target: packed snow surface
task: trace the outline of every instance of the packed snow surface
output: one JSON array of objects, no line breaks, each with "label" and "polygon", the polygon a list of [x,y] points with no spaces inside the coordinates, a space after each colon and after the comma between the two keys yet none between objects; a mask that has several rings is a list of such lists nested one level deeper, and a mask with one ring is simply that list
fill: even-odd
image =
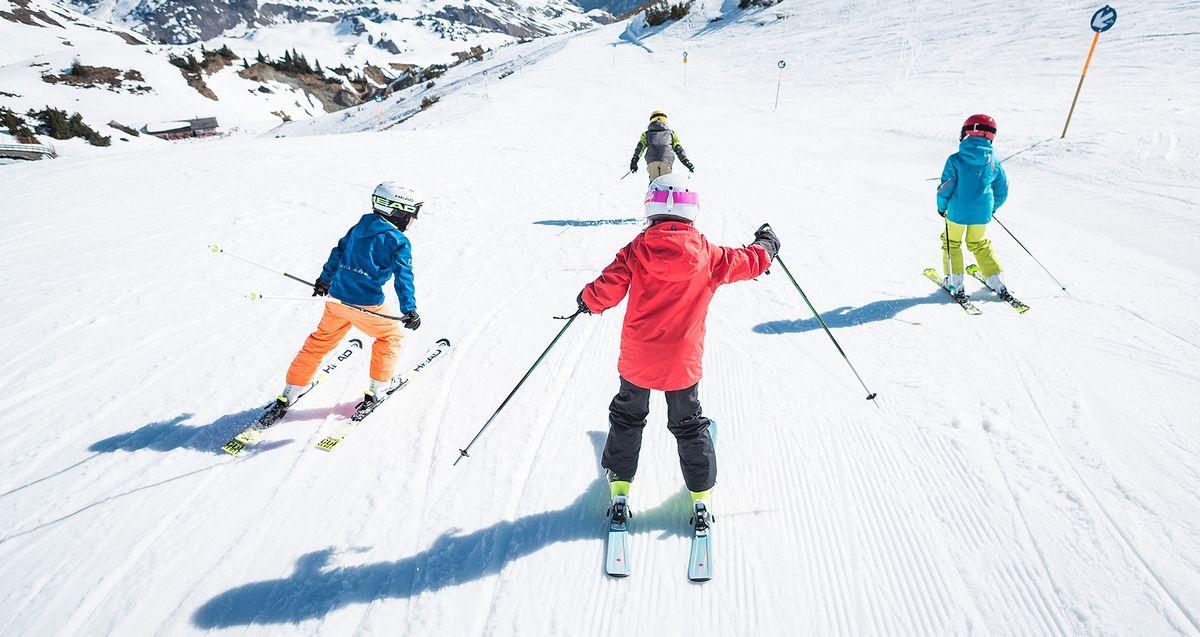
[{"label": "packed snow surface", "polygon": [[[354,120],[364,132],[215,140],[0,167],[2,369],[0,373],[0,635],[192,634],[900,634],[1200,635],[1200,268],[1194,255],[1200,236],[1200,7],[1166,0],[1124,5],[1115,28],[1102,36],[1066,140],[1057,139],[1090,41],[1091,3],[976,2],[968,12],[950,3],[783,2],[775,7],[637,31],[620,24],[568,38],[503,80],[492,74],[380,133],[371,118],[331,114],[313,122],[337,132]],[[649,111],[664,108],[696,165],[704,231],[713,241],[741,246],[764,220],[778,229],[787,263],[879,400],[872,404],[781,271],[719,291],[711,310],[702,401],[720,426],[714,580],[700,586],[686,581],[688,500],[657,397],[633,490],[631,578],[611,581],[601,573],[606,490],[597,461],[613,392],[622,309],[578,319],[462,463],[451,462],[563,324],[550,317],[573,310],[575,295],[637,231],[645,172],[619,180]],[[247,292],[305,298],[306,288],[207,249],[209,242],[310,278],[366,205],[371,186],[395,178],[417,186],[428,201],[413,229],[421,329],[406,336],[402,364],[410,365],[439,337],[455,343],[451,355],[389,401],[331,454],[313,447],[367,385],[365,355],[332,374],[245,458],[216,451],[280,390],[284,369],[322,311],[317,301],[245,300]],[[999,226],[989,230],[1014,292],[1034,308],[1022,316],[973,285],[982,316],[969,317],[920,274],[939,260],[934,182],[964,117],[978,111],[996,117],[1012,191],[999,217],[1069,289],[1064,294]]]}]

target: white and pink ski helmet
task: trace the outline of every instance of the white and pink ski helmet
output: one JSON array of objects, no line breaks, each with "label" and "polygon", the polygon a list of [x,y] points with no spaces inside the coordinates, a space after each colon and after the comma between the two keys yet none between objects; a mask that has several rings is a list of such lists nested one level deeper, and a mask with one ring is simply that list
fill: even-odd
[{"label": "white and pink ski helmet", "polygon": [[648,221],[658,217],[672,217],[694,222],[699,214],[699,200],[698,193],[691,187],[689,179],[683,175],[667,174],[654,179],[650,184],[645,199],[645,216]]}]

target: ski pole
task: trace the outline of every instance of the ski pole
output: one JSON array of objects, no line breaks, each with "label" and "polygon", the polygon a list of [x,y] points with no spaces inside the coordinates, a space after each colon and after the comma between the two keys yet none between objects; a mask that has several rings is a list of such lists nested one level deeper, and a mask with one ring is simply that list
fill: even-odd
[{"label": "ski pole", "polygon": [[582,311],[578,311],[569,317],[563,317],[567,322],[499,406],[465,447],[459,450],[461,455],[454,461],[454,467],[464,458],[468,457],[470,449],[518,391],[531,374],[547,355]]},{"label": "ski pole", "polygon": [[993,218],[1009,235],[1046,273],[1055,283],[1059,285],[1063,292],[1067,291],[1067,289],[1031,252],[1003,223],[998,217],[993,216]]},{"label": "ski pole", "polygon": [[[788,277],[801,296],[836,348],[848,365],[862,386],[868,393],[866,399],[873,401],[878,395],[869,389],[830,330],[825,322],[815,308],[782,259],[777,255],[775,259]],[[880,407],[876,401],[875,406]]]},{"label": "ski pole", "polygon": [[267,295],[257,292],[251,292],[246,295],[249,300],[272,300],[295,301],[299,302],[326,301],[327,299],[320,297],[311,296],[305,297],[293,297],[285,296]]},{"label": "ski pole", "polygon": [[619,181],[622,180],[635,172],[633,170],[629,170],[623,175],[619,179]]},{"label": "ski pole", "polygon": [[[213,244],[208,247],[214,252],[227,255],[269,271],[274,272],[311,288],[316,287],[313,283],[289,273],[225,250],[219,245]],[[324,300],[342,305],[365,313],[392,320],[402,321],[403,317],[381,313],[356,305],[343,302],[335,298],[326,296]],[[250,297],[254,299],[253,292]]]}]

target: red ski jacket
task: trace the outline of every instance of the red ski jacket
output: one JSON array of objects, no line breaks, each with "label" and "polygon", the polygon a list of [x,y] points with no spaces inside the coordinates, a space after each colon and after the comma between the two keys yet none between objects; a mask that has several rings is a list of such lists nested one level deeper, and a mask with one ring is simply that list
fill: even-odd
[{"label": "red ski jacket", "polygon": [[628,290],[629,300],[624,320],[618,371],[623,378],[643,388],[665,391],[686,389],[701,379],[706,317],[710,301],[719,285],[758,277],[769,267],[771,259],[766,249],[756,245],[745,248],[715,247],[691,224],[665,220],[649,227],[616,255],[615,259],[596,280],[582,290],[582,300],[594,314],[618,305]]}]

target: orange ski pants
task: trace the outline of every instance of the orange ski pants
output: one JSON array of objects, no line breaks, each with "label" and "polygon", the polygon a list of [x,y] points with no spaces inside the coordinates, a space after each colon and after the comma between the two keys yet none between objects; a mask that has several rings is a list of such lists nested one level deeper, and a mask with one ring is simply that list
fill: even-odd
[{"label": "orange ski pants", "polygon": [[[403,334],[397,321],[368,314],[335,302],[327,302],[321,319],[315,331],[310,334],[289,368],[286,377],[286,384],[304,386],[310,384],[325,355],[337,347],[352,326],[374,339],[370,364],[370,377],[377,381],[386,381],[391,379],[395,372]],[[367,309],[388,313],[385,306],[363,306]]]}]

